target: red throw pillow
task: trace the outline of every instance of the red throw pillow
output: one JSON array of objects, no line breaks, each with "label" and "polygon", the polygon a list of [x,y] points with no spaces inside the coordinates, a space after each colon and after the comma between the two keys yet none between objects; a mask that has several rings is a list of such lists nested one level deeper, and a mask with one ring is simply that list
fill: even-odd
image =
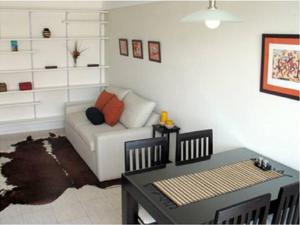
[{"label": "red throw pillow", "polygon": [[104,115],[105,121],[108,125],[113,126],[118,122],[123,112],[124,108],[124,102],[119,100],[116,96],[117,95],[113,95],[113,96],[109,102],[104,106],[103,111],[102,111]]},{"label": "red throw pillow", "polygon": [[95,104],[95,106],[98,110],[102,111],[105,105],[110,101],[113,96],[114,95],[110,93],[105,91],[105,89],[99,96]]}]

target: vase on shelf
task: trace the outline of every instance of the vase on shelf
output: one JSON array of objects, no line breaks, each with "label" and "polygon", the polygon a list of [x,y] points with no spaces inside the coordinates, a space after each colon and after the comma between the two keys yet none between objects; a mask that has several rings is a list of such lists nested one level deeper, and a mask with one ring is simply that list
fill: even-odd
[{"label": "vase on shelf", "polygon": [[49,28],[44,28],[42,33],[44,38],[50,38],[51,36],[51,32]]},{"label": "vase on shelf", "polygon": [[70,54],[71,54],[73,59],[74,67],[77,67],[77,61],[78,57],[87,49],[80,50],[80,46],[79,48],[78,43],[76,40],[74,44],[74,49],[72,50],[70,50]]},{"label": "vase on shelf", "polygon": [[73,67],[77,67],[77,57],[74,57],[73,60]]}]

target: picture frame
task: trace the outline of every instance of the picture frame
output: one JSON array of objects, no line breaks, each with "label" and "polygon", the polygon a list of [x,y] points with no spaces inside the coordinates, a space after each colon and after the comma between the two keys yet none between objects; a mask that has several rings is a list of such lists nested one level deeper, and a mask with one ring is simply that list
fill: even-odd
[{"label": "picture frame", "polygon": [[123,38],[120,38],[119,41],[119,47],[120,55],[125,56],[129,56],[128,45],[128,40]]},{"label": "picture frame", "polygon": [[300,73],[299,69],[300,57],[300,38],[298,34],[262,34],[262,45],[261,68],[260,91],[266,93],[288,98],[300,101]]},{"label": "picture frame", "polygon": [[149,60],[152,61],[161,63],[161,51],[160,42],[156,41],[148,41],[148,46]]},{"label": "picture frame", "polygon": [[136,58],[143,59],[143,45],[142,40],[132,40],[132,49],[133,57]]}]

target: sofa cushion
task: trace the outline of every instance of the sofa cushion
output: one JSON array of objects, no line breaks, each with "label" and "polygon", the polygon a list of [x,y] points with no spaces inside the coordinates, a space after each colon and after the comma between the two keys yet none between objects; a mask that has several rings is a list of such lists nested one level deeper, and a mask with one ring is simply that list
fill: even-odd
[{"label": "sofa cushion", "polygon": [[108,87],[105,89],[107,92],[115,94],[118,98],[119,100],[123,100],[130,91],[131,90],[117,87],[110,87],[112,86]]},{"label": "sofa cushion", "polygon": [[152,112],[147,121],[145,125],[146,126],[151,126],[155,124],[158,124],[160,121],[160,115],[158,113],[154,112]]},{"label": "sofa cushion", "polygon": [[81,110],[83,111],[73,112],[75,113],[69,113],[66,117],[66,121],[73,129],[77,129],[77,127],[83,125],[90,124],[90,122],[87,118],[85,114],[85,111]]},{"label": "sofa cushion", "polygon": [[105,122],[104,115],[98,108],[94,107],[89,107],[86,111],[86,115],[88,119],[92,124],[97,125],[103,124]]},{"label": "sofa cushion", "polygon": [[150,115],[154,109],[155,105],[155,103],[151,101],[145,99],[140,96],[139,96],[132,92],[131,92],[127,94],[128,95],[124,98],[124,102],[125,106],[124,111],[120,119],[120,121],[125,127],[130,128],[136,128],[144,126]]},{"label": "sofa cushion", "polygon": [[94,125],[90,123],[84,125],[78,126],[76,130],[85,143],[89,145],[91,151],[94,151],[95,149],[95,141],[94,137],[99,134],[113,131],[122,130],[126,129],[122,124],[118,123],[114,126],[112,127],[106,124],[105,123],[100,125],[94,126]]},{"label": "sofa cushion", "polygon": [[123,112],[124,108],[124,103],[118,99],[116,95],[114,95],[108,103],[107,103],[103,109],[103,113],[105,118],[105,121],[108,125],[113,126],[118,122]]},{"label": "sofa cushion", "polygon": [[101,93],[96,101],[95,106],[97,108],[101,111],[102,111],[105,105],[110,101],[113,96],[113,94],[105,91],[105,90],[102,92]]}]

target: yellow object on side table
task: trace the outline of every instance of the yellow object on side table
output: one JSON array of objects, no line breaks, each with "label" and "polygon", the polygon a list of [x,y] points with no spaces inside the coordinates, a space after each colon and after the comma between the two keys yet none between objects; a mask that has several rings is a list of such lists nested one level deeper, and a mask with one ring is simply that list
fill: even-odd
[{"label": "yellow object on side table", "polygon": [[173,120],[166,120],[165,125],[166,127],[170,129],[174,127],[174,123]]},{"label": "yellow object on side table", "polygon": [[160,119],[160,123],[161,125],[165,125],[165,124],[168,119],[168,113],[166,111],[162,111],[161,114]]}]

